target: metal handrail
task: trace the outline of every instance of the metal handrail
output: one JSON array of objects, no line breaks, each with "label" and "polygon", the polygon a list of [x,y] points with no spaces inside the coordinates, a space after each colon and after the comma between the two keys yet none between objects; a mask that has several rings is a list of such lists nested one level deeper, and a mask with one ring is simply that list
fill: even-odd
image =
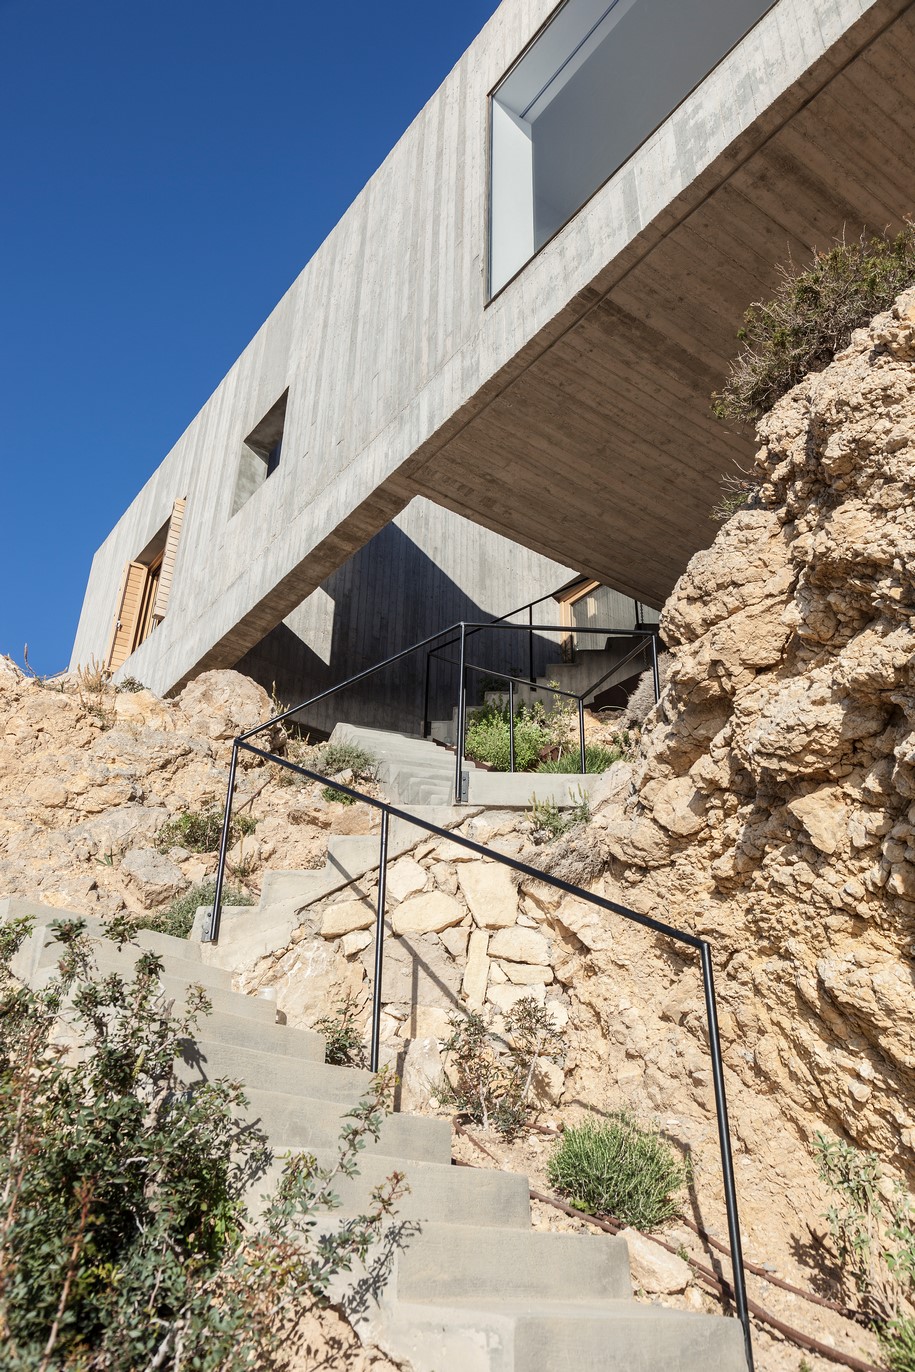
[{"label": "metal handrail", "polygon": [[[586,760],[584,717],[584,703],[605,682],[645,649],[647,639],[651,641],[655,702],[659,700],[660,690],[656,635],[650,630],[613,630],[597,628],[581,631],[605,637],[638,635],[643,640],[599,678],[579,694],[551,685],[534,685],[534,689],[576,701],[578,709],[579,741],[579,754],[582,774],[587,773]],[[463,669],[465,673],[473,671],[509,682],[509,773],[515,774],[514,716],[514,685],[530,684],[520,676],[466,661]],[[459,753],[461,768],[466,751],[466,741],[464,737],[456,740],[456,748]],[[461,666],[454,658],[437,658],[455,666]],[[526,626],[500,626],[525,629]],[[458,788],[456,802],[461,799]],[[432,651],[437,656],[441,648]],[[460,778],[455,784],[460,789]],[[427,651],[427,664],[430,655]]]},{"label": "metal handrail", "polygon": [[[472,622],[465,622],[460,625],[460,654],[458,664],[458,709],[455,748],[455,782],[454,797],[456,805],[462,798],[462,777],[466,743],[467,708],[466,701],[466,673],[468,669],[466,650],[467,630],[474,631],[480,628],[496,628],[500,630],[543,632],[555,631],[557,626],[543,625],[515,625],[497,622],[482,625]],[[611,637],[629,637],[634,635],[651,642],[652,667],[655,701],[660,698],[660,682],[656,633],[652,630],[623,630],[592,628],[581,632]],[[585,693],[579,695],[549,686],[536,688],[577,699],[578,706],[581,774],[586,772],[586,758],[584,716],[584,698],[596,687],[590,686]],[[509,722],[510,770],[515,770],[513,686],[510,691]],[[628,659],[624,658],[599,680],[597,685],[618,669]],[[517,676],[509,681],[522,681]],[[504,675],[495,671],[492,675]],[[483,670],[474,666],[473,670]]]},{"label": "metal handrail", "polygon": [[213,908],[201,940],[217,943],[221,918],[221,900],[239,750],[244,750],[380,811],[379,877],[376,907],[370,1062],[372,1072],[378,1071],[384,962],[385,914],[390,819],[397,819],[507,867],[521,875],[546,884],[563,893],[618,916],[698,952],[702,978],[711,1060],[717,1124],[732,1263],[732,1288],[737,1314],[743,1329],[748,1371],[753,1372],[752,1342],[737,1201],[711,949],[709,941],[596,894],[441,826],[248,742],[258,730],[250,730],[233,741]]}]

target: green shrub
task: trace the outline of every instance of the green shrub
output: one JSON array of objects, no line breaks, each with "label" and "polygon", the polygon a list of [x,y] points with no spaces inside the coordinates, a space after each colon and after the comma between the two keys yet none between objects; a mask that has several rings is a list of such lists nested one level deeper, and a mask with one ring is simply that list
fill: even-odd
[{"label": "green shrub", "polygon": [[515,1139],[524,1127],[530,1106],[530,1096],[538,1059],[558,1062],[566,1051],[565,1037],[553,1020],[550,1011],[528,996],[521,999],[505,1016],[505,1036],[499,1039],[491,1033],[481,1015],[473,1011],[451,1017],[452,1034],[443,1047],[450,1056],[450,1065],[442,1090],[443,1098],[468,1119],[486,1128],[493,1127],[507,1140]]},{"label": "green shrub", "polygon": [[[222,809],[212,805],[201,811],[185,811],[165,823],[158,832],[155,845],[159,851],[165,853],[171,848],[177,846],[194,852],[209,853],[218,851],[223,826],[224,814]],[[258,822],[249,814],[243,812],[232,816],[229,839],[231,847],[239,838],[252,834]]]},{"label": "green shrub", "polygon": [[337,803],[347,807],[356,804],[356,797],[329,785],[322,788],[321,793],[323,799],[329,803]]},{"label": "green shrub", "polygon": [[537,769],[538,773],[565,774],[595,773],[603,772],[619,759],[626,755],[623,746],[610,748],[599,745],[585,745],[585,769],[580,768],[580,748],[564,752],[557,758],[542,762]]},{"label": "green shrub", "polygon": [[[183,895],[178,897],[168,906],[162,910],[143,914],[134,921],[137,929],[149,929],[178,938],[189,938],[197,908],[201,906],[212,906],[216,889],[215,879],[211,879],[194,886]],[[250,906],[255,903],[254,898],[239,888],[223,885],[222,906]]]},{"label": "green shrub", "polygon": [[531,807],[528,814],[531,825],[531,838],[534,843],[542,844],[562,836],[579,823],[587,824],[591,819],[590,797],[582,788],[578,788],[578,801],[565,809],[561,809],[553,799],[539,800],[535,793],[531,797]]},{"label": "green shrub", "polygon": [[547,1174],[551,1185],[571,1198],[576,1205],[590,1212],[609,1214],[643,1231],[658,1227],[679,1212],[676,1194],[688,1180],[688,1167],[656,1130],[643,1128],[627,1111],[610,1114],[605,1120],[587,1119],[580,1125],[567,1128],[549,1160]]},{"label": "green shrub", "polygon": [[[198,1016],[209,1009],[200,988],[179,1018],[160,994],[161,959],[141,951],[132,978],[96,975],[81,921],[66,921],[54,926],[63,950],[58,976],[36,993],[15,983],[9,975],[9,958],[28,929],[23,922],[0,930],[0,1322],[3,1333],[3,1366],[14,1372],[90,1369],[109,1372],[178,1367],[208,1372],[249,1372],[252,1367],[286,1368],[290,1362],[288,1310],[304,1310],[325,1299],[331,1277],[365,1256],[401,1190],[397,1172],[376,1193],[367,1212],[325,1236],[315,1226],[316,1213],[335,1207],[334,1177],[352,1173],[366,1137],[378,1138],[391,1084],[381,1079],[347,1119],[336,1164],[326,1169],[302,1153],[288,1159],[275,1194],[268,1198],[256,1230],[248,1226],[242,1202],[250,1179],[272,1156],[261,1135],[238,1124],[246,1100],[236,1084],[206,1081],[189,1091],[175,1077],[174,1063]],[[58,1041],[62,1013],[66,1017],[68,1041],[82,1050],[74,1056]]]},{"label": "green shrub", "polygon": [[317,769],[328,776],[334,777],[348,770],[352,772],[354,779],[360,780],[374,780],[377,774],[378,760],[370,751],[358,745],[346,742],[325,744],[318,755]]},{"label": "green shrub", "polygon": [[889,1372],[915,1372],[915,1318],[905,1317],[889,1322],[881,1332],[881,1341]]},{"label": "green shrub", "polygon": [[[816,1134],[815,1144],[820,1176],[833,1197],[826,1214],[832,1243],[843,1276],[858,1296],[865,1314],[888,1330],[905,1319],[915,1301],[915,1204],[900,1182],[888,1189],[882,1178],[879,1157],[874,1153],[861,1151],[843,1141]],[[912,1345],[914,1329],[904,1328],[894,1336],[904,1351],[906,1340]]]},{"label": "green shrub", "polygon": [[[472,760],[485,763],[497,771],[509,772],[510,768],[509,706],[492,703],[470,713],[465,738],[465,756]],[[538,761],[542,752],[551,745],[551,737],[542,706],[536,705],[532,707],[522,706],[516,711],[514,727],[515,768],[518,772],[532,769]]]},{"label": "green shrub", "polygon": [[362,1067],[367,1067],[364,1043],[357,1022],[358,1005],[352,994],[347,994],[338,1002],[334,1013],[317,1020],[313,1028],[325,1038],[325,1062],[332,1065]]},{"label": "green shrub", "polygon": [[812,264],[803,270],[791,265],[780,269],[781,282],[771,301],[754,303],[746,313],[738,336],[743,345],[722,391],[713,397],[713,412],[721,419],[753,424],[809,372],[823,370],[848,343],[854,330],[867,324],[875,315],[889,308],[899,293],[915,281],[915,223],[908,222],[898,235],[864,235],[853,243],[838,242],[829,251],[814,251]]}]

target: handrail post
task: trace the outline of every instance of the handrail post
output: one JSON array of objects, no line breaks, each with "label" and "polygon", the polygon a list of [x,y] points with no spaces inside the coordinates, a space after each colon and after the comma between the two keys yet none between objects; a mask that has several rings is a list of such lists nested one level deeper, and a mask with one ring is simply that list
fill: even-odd
[{"label": "handrail post", "polygon": [[700,948],[701,963],[712,1063],[716,1111],[732,1264],[732,1282],[737,1315],[743,1327],[748,1372],[754,1369],[749,1316],[732,1155],[731,1148],[719,1027],[718,1023],[710,945],[703,939]]},{"label": "handrail post", "polygon": [[580,769],[583,774],[587,771],[586,760],[585,733],[584,710],[584,701],[582,696],[578,696],[579,729],[580,755]]},{"label": "handrail post", "polygon": [[529,627],[528,636],[529,678],[531,686],[535,685],[534,664],[533,606],[532,603],[528,608]]},{"label": "handrail post", "polygon": [[465,624],[461,622],[458,679],[457,734],[455,742],[456,761],[455,766],[455,781],[454,804],[460,804],[462,799],[462,773],[464,746],[465,716],[465,667],[466,633]]},{"label": "handrail post", "polygon": [[384,948],[384,923],[386,896],[386,879],[387,871],[389,815],[386,809],[382,811],[380,842],[378,890],[376,912],[373,1000],[372,1007],[372,1021],[370,1055],[370,1070],[374,1073],[378,1071],[379,1062]]},{"label": "handrail post", "polygon": [[657,641],[657,634],[651,633],[652,666],[655,704],[660,700],[660,684]]},{"label": "handrail post", "polygon": [[213,906],[209,919],[202,932],[201,942],[217,943],[221,919],[221,904],[229,836],[231,824],[232,803],[235,785],[238,755],[238,741],[234,740],[232,749],[225,807],[220,843]]},{"label": "handrail post", "polygon": [[428,738],[431,734],[430,707],[430,687],[431,665],[431,653],[427,648],[425,663],[424,697],[423,714],[423,729],[422,734],[423,738]]},{"label": "handrail post", "polygon": [[514,731],[514,682],[510,678],[509,683],[509,739],[510,761],[510,773],[515,773],[515,754]]}]

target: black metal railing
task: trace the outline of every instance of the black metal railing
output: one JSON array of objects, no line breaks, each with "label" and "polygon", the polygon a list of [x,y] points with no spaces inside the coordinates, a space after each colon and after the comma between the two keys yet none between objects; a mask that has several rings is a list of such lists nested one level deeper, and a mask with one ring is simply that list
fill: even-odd
[{"label": "black metal railing", "polygon": [[[458,705],[455,746],[455,804],[462,800],[462,776],[466,747],[467,715],[467,677],[470,672],[508,682],[509,772],[515,773],[515,686],[526,686],[539,692],[575,701],[578,719],[580,768],[582,773],[587,772],[584,706],[606,682],[639,655],[650,649],[650,654],[655,703],[660,698],[660,679],[657,633],[653,630],[620,630],[609,628],[590,628],[580,632],[606,638],[636,637],[638,641],[633,649],[581,692],[568,691],[551,684],[543,684],[466,660],[466,643],[471,634],[486,629],[544,632],[553,632],[566,626],[516,625],[496,621],[484,624],[467,623],[461,626],[463,632],[448,642],[460,644],[460,655],[458,659],[440,657],[445,644],[427,653],[427,675],[430,657],[434,656],[458,668]],[[429,689],[427,676],[424,709],[428,710]],[[429,720],[424,719],[424,735],[428,734]]]},{"label": "black metal railing", "polygon": [[296,711],[290,710],[236,738],[233,742],[213,905],[208,924],[202,936],[204,942],[218,942],[222,909],[221,904],[239,751],[245,751],[378,810],[381,816],[375,926],[370,1049],[370,1070],[378,1071],[384,968],[386,885],[391,819],[399,820],[431,835],[453,842],[484,859],[495,861],[520,875],[542,883],[597,908],[617,916],[686,947],[698,954],[704,997],[719,1144],[732,1263],[732,1287],[735,1310],[742,1325],[749,1372],[753,1372],[753,1354],[731,1144],[711,948],[707,940],[626,907],[452,831],[251,743],[250,739]]}]

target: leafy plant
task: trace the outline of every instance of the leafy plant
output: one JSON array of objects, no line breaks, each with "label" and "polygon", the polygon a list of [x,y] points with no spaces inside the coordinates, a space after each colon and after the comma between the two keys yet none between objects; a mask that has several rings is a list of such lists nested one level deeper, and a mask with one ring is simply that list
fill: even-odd
[{"label": "leafy plant", "polygon": [[328,776],[335,777],[349,770],[356,780],[374,780],[377,773],[378,759],[368,750],[356,744],[345,742],[327,743],[321,750],[318,759],[318,769]]},{"label": "leafy plant", "polygon": [[853,331],[868,323],[876,314],[889,308],[899,293],[915,281],[915,223],[908,220],[899,234],[866,235],[851,243],[838,241],[827,251],[815,250],[811,264],[802,270],[791,264],[780,269],[780,283],[772,300],[754,303],[746,313],[738,337],[744,343],[722,391],[713,397],[713,411],[720,419],[754,424],[777,400],[812,371],[822,370],[850,341]]},{"label": "leafy plant", "polygon": [[881,1341],[889,1372],[915,1372],[915,1319],[908,1317],[891,1320],[881,1331]]},{"label": "leafy plant", "polygon": [[556,774],[565,774],[596,773],[603,772],[615,762],[626,755],[623,746],[607,748],[601,745],[585,745],[585,768],[581,767],[580,748],[564,752],[557,758],[541,762],[537,769],[537,773]]},{"label": "leafy plant", "polygon": [[270,1158],[263,1139],[237,1119],[246,1102],[238,1086],[221,1080],[183,1089],[173,1073],[182,1044],[208,1006],[200,987],[188,995],[186,1012],[177,1017],[160,994],[161,959],[141,951],[132,978],[94,975],[88,942],[80,920],[54,925],[62,950],[59,975],[37,992],[18,985],[10,977],[9,961],[29,928],[23,920],[0,927],[0,1325],[4,1340],[3,1366],[20,1372],[87,1369],[109,1372],[182,1367],[224,1372],[289,1366],[288,1313],[325,1300],[331,1278],[366,1256],[403,1187],[397,1172],[375,1191],[366,1213],[321,1233],[316,1215],[336,1207],[335,1179],[355,1174],[357,1156],[367,1137],[378,1138],[392,1083],[382,1077],[345,1120],[337,1162],[324,1169],[305,1153],[291,1157],[255,1231],[248,1226],[242,1200],[249,1180]]},{"label": "leafy plant", "polygon": [[[221,837],[224,816],[221,808],[211,805],[200,811],[186,810],[162,825],[156,837],[156,848],[163,853],[176,846],[195,852],[210,853],[218,850]],[[242,812],[233,815],[230,825],[229,842],[231,847],[240,838],[252,834],[256,828],[257,820],[249,814]]]},{"label": "leafy plant", "polygon": [[589,1116],[579,1125],[566,1128],[548,1163],[547,1174],[550,1184],[593,1213],[607,1213],[644,1231],[655,1228],[678,1213],[676,1193],[688,1180],[688,1167],[656,1130],[642,1127],[629,1112],[618,1111],[601,1121]]},{"label": "leafy plant", "polygon": [[[175,937],[184,939],[189,938],[198,906],[212,906],[217,885],[214,878],[191,887],[184,895],[178,897],[162,910],[144,913],[135,918],[134,925],[137,929],[148,929]],[[224,884],[222,895],[223,906],[250,906],[255,903],[254,898],[239,888]]]},{"label": "leafy plant", "polygon": [[115,684],[115,690],[120,693],[136,693],[146,689],[143,683],[131,675],[127,675]]},{"label": "leafy plant", "polygon": [[915,1345],[910,1319],[915,1291],[915,1206],[900,1182],[890,1187],[882,1181],[877,1154],[860,1151],[843,1141],[816,1134],[815,1145],[820,1177],[834,1197],[826,1213],[832,1241],[843,1272],[851,1281],[867,1315],[888,1329],[898,1324],[902,1331],[898,1336],[902,1347],[906,1339]]},{"label": "leafy plant", "polygon": [[523,997],[505,1017],[505,1037],[500,1039],[493,1035],[482,1016],[474,1011],[451,1017],[452,1034],[443,1046],[451,1058],[450,1076],[447,1072],[442,1096],[461,1113],[485,1128],[493,1127],[509,1141],[523,1130],[529,1108],[531,1091],[538,1060],[559,1061],[565,1051],[565,1038],[548,1011],[531,997]]},{"label": "leafy plant", "polygon": [[589,823],[591,816],[590,800],[587,793],[579,786],[577,801],[565,810],[560,809],[559,805],[552,799],[539,800],[535,793],[531,795],[531,807],[527,814],[531,825],[530,838],[536,844],[546,843],[560,837],[578,824]]},{"label": "leafy plant", "polygon": [[[510,771],[509,706],[490,703],[472,712],[469,717],[465,737],[465,755],[472,760],[485,763],[497,771]],[[546,713],[540,705],[531,706],[521,705],[515,713],[514,726],[515,770],[529,771],[538,761],[542,752],[551,745],[551,737],[546,722]]]},{"label": "leafy plant", "polygon": [[337,803],[344,806],[350,806],[356,804],[356,797],[329,785],[322,788],[321,794],[325,801],[329,803]]},{"label": "leafy plant", "polygon": [[349,992],[337,1004],[335,1013],[319,1019],[313,1028],[325,1038],[325,1061],[329,1064],[341,1066],[366,1067],[367,1063],[362,1035],[357,1023],[358,1006],[355,997]]}]

